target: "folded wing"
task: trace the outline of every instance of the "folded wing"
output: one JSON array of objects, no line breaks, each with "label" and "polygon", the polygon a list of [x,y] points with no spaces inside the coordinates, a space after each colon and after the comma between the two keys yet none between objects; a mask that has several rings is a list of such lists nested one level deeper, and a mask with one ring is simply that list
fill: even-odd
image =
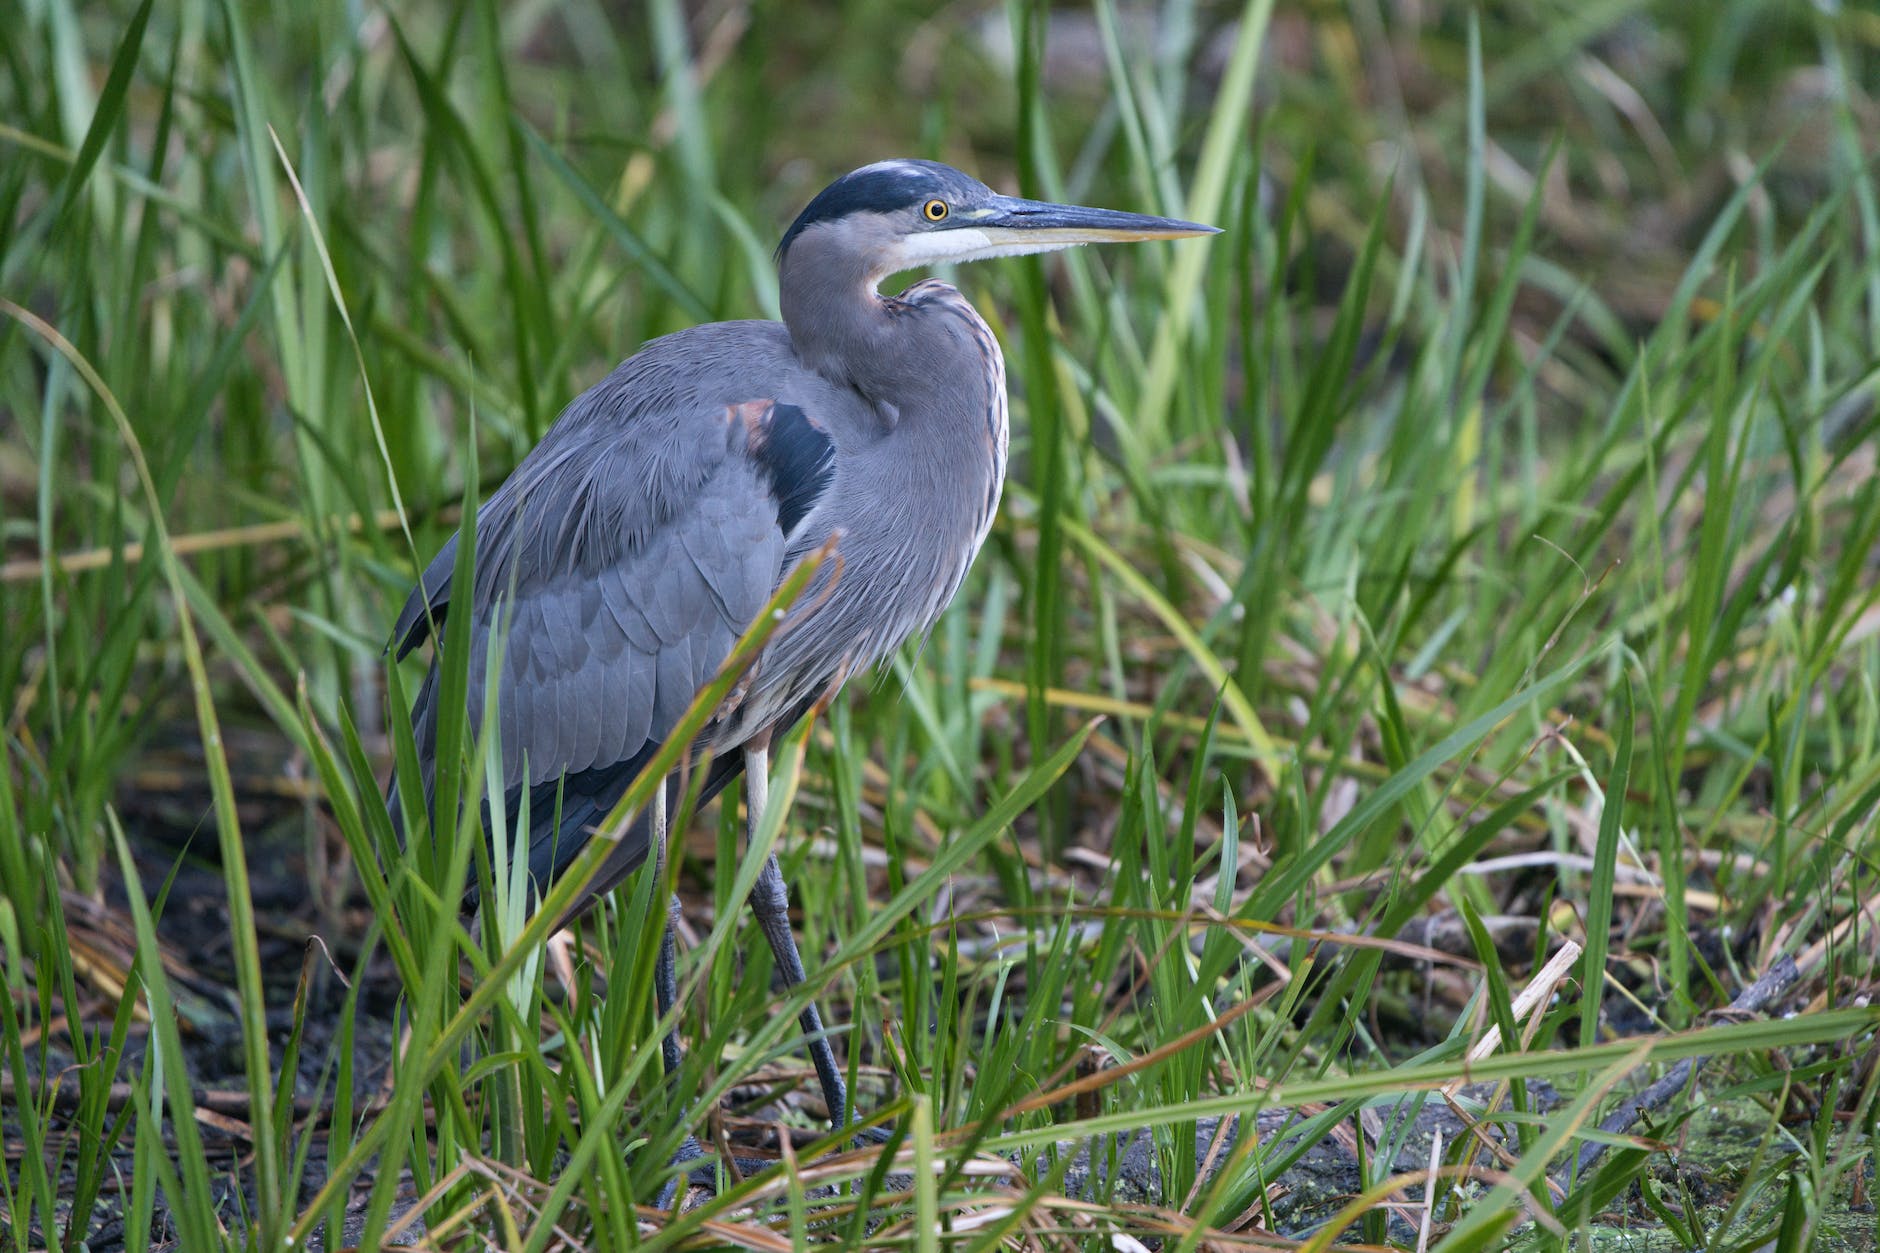
[{"label": "folded wing", "polygon": [[[395,625],[392,644],[401,658],[439,628],[445,615],[466,610],[474,615],[468,703],[473,725],[481,723],[489,651],[499,648],[495,696],[510,830],[526,796],[530,799],[530,868],[540,885],[570,862],[717,669],[779,582],[789,535],[813,509],[832,479],[834,448],[826,433],[796,406],[761,400],[688,414],[640,415],[609,430],[589,422],[578,438],[546,439],[478,513],[479,557],[473,593],[466,602],[451,585],[455,538],[427,568]],[[436,662],[413,707],[414,729],[429,791],[435,746]],[[647,834],[643,823],[630,830],[600,878],[615,882],[646,858]],[[713,791],[731,776],[728,769],[713,770]],[[551,822],[559,792],[562,821]]]}]

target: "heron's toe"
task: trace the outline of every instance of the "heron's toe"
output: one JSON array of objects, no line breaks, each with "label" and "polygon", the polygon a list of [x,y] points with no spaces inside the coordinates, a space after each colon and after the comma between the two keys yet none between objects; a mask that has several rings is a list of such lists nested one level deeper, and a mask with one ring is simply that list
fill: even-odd
[{"label": "heron's toe", "polygon": [[[674,1211],[680,1199],[679,1190],[682,1179],[688,1189],[696,1187],[716,1193],[720,1173],[720,1160],[704,1148],[696,1136],[689,1134],[668,1162],[668,1170],[673,1172],[662,1187],[655,1201],[655,1208]],[[762,1171],[775,1163],[767,1159],[734,1156],[731,1160],[738,1175],[749,1175]]]}]

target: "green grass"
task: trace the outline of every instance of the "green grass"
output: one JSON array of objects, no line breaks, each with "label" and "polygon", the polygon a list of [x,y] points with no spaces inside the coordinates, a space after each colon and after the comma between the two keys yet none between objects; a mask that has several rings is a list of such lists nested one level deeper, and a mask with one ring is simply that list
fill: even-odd
[{"label": "green grass", "polygon": [[[1436,1190],[1433,1248],[1586,1247],[1616,1215],[1692,1247],[1802,1249],[1877,1235],[1848,1199],[1872,1181],[1875,885],[1880,868],[1880,23],[1856,4],[1161,5],[1152,31],[1109,2],[1070,15],[887,4],[368,6],[36,2],[0,42],[0,793],[0,1247],[297,1247],[356,1210],[371,1248],[420,1195],[432,1247],[1093,1246],[1122,1231],[1181,1250],[1292,1235],[1415,1244],[1388,1106],[1469,1074],[1511,1089],[1509,1156],[1491,1172],[1451,1146]],[[697,813],[671,875],[688,900],[680,1074],[661,1075],[650,976],[667,887],[643,871],[584,923],[566,966],[474,820],[398,845],[379,797],[389,769],[414,769],[404,710],[422,663],[388,668],[381,645],[411,576],[577,393],[645,339],[706,319],[774,314],[773,239],[829,176],[893,152],[941,157],[1026,193],[1199,217],[1228,228],[1218,239],[972,267],[955,276],[1002,336],[1013,381],[1013,467],[1004,509],[964,593],[932,637],[778,749],[762,832],[790,874],[811,980],[781,1005],[741,902],[755,876],[735,813]],[[666,1157],[688,1130],[686,1092],[803,1134],[785,1161],[662,1224],[648,1220]],[[816,1105],[750,1093],[805,1087],[793,1015],[812,996],[832,1018],[864,1112],[894,1130],[890,1149],[827,1160]],[[1154,1133],[1164,1198],[1064,1200],[1065,1145],[1142,1127]],[[1713,1058],[1693,1088],[1581,1177],[1568,1168],[1617,1097],[1687,1056]],[[1266,1189],[1307,1145],[1361,1144],[1359,1186],[1309,1213]],[[1686,1121],[1709,1107],[1753,1112],[1749,1159],[1704,1190],[1672,1167],[1701,1146]],[[1199,1178],[1196,1120],[1307,1105],[1301,1141],[1232,1146]],[[1781,1014],[1734,1023],[1711,1015],[1783,956],[1802,973]],[[1531,1025],[1510,1008],[1535,963],[1565,938],[1585,955]],[[446,722],[446,792],[488,787],[483,728]],[[1446,919],[1463,939],[1435,963],[1391,962],[1388,943]],[[454,905],[473,876],[492,903],[473,931]],[[1491,1023],[1518,1046],[1463,1061]]]}]

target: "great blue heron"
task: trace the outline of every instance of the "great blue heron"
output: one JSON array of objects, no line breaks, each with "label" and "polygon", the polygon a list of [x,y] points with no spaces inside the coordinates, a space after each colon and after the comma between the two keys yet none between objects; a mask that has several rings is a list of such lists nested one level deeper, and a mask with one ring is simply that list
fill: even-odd
[{"label": "great blue heron", "polygon": [[[454,537],[426,568],[398,618],[391,643],[401,659],[456,611],[474,616],[468,709],[480,718],[490,639],[507,638],[495,675],[508,831],[528,797],[530,874],[541,889],[576,856],[796,561],[833,539],[835,551],[693,749],[710,754],[701,803],[743,771],[750,824],[763,812],[770,743],[846,680],[936,624],[985,539],[1001,494],[1009,438],[1003,354],[987,324],[955,287],[929,278],[890,298],[876,292],[882,279],[913,268],[1114,242],[1214,234],[1215,228],[1175,219],[1005,197],[954,168],[923,160],[887,160],[850,172],[814,197],[779,245],[781,320],[706,324],[652,341],[570,405],[477,515],[479,558],[471,593],[452,588]],[[675,776],[618,841],[575,913],[666,847],[666,813],[680,786]],[[787,916],[787,889],[773,855],[758,878],[751,905],[788,985],[805,978]],[[851,1112],[832,1048],[813,1004],[800,1018],[831,1118],[842,1128]],[[411,714],[427,789],[433,774],[438,670],[435,661]],[[654,979],[662,1016],[675,998],[673,937],[668,924]],[[680,1059],[671,1035],[662,1044],[669,1074]]]}]

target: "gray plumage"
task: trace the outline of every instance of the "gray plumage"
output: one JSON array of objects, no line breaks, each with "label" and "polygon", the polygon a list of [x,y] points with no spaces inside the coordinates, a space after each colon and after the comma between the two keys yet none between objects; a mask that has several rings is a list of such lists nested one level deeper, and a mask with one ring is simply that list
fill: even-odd
[{"label": "gray plumage", "polygon": [[[650,342],[570,406],[479,512],[476,585],[466,597],[451,586],[455,540],[429,564],[397,620],[392,643],[402,658],[448,614],[473,615],[469,710],[480,717],[487,649],[506,627],[496,695],[507,808],[512,821],[525,793],[531,798],[530,868],[540,885],[568,864],[797,560],[835,536],[835,560],[826,563],[696,748],[713,750],[708,796],[818,700],[935,623],[960,586],[990,527],[1002,487],[1008,440],[1004,360],[989,327],[955,287],[927,279],[890,298],[875,292],[883,277],[915,266],[1067,247],[1077,243],[1210,233],[1194,223],[1006,198],[956,170],[930,162],[889,160],[834,182],[796,219],[779,249],[782,322],[738,321],[699,326]],[[613,851],[582,905],[638,867],[664,833],[642,814]],[[427,788],[433,771],[436,666],[412,711]],[[548,821],[560,789],[563,821]]]},{"label": "gray plumage", "polygon": [[[951,598],[986,532],[1002,479],[1006,442],[1002,367],[993,388],[975,360],[976,386],[951,390],[938,403],[906,388],[876,391],[896,418],[802,364],[783,323],[737,322],[698,327],[654,341],[575,402],[480,512],[470,709],[482,710],[483,655],[506,610],[509,643],[500,672],[498,724],[512,817],[521,789],[629,761],[658,746],[798,556],[838,532],[839,578],[832,562],[753,668],[743,701],[712,728],[712,746],[723,752],[825,692],[841,674],[873,664],[909,635],[928,629]],[[924,282],[901,298],[873,349],[888,356],[936,332],[960,352],[997,348],[984,324],[952,287]],[[812,417],[797,441],[826,441],[832,473],[788,536],[779,525],[780,503],[765,457],[774,454],[780,402]],[[592,797],[599,814],[567,804],[562,830],[534,840],[563,865],[579,847],[582,822],[603,815],[631,779],[620,777]],[[636,829],[624,840],[594,888],[603,891],[646,858],[646,836]],[[456,608],[449,584],[454,542],[426,570],[432,613]],[[402,653],[423,637],[423,603],[414,594],[396,628]],[[427,687],[416,710],[421,740],[429,742],[433,712]],[[766,379],[774,396],[752,398],[752,379]]]}]

